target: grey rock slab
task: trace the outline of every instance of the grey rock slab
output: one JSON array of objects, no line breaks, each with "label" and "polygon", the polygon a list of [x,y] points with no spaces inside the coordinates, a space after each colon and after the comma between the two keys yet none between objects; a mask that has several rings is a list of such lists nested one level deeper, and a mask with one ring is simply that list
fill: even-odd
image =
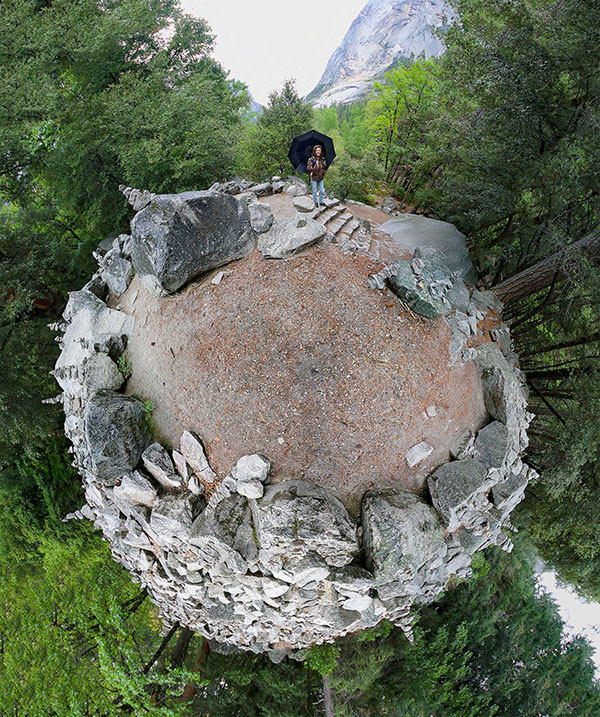
[{"label": "grey rock slab", "polygon": [[159,543],[162,545],[171,543],[174,537],[185,543],[188,539],[193,520],[194,498],[186,494],[167,493],[160,496],[150,515],[150,526],[157,536]]},{"label": "grey rock slab", "polygon": [[452,307],[462,312],[467,313],[471,307],[469,296],[469,292],[463,281],[460,280],[453,283],[446,293],[445,298]]},{"label": "grey rock slab", "polygon": [[182,477],[176,473],[173,461],[168,451],[160,444],[160,443],[156,442],[149,446],[142,455],[142,461],[147,471],[165,488],[182,488]]},{"label": "grey rock slab", "polygon": [[418,248],[432,248],[443,252],[448,268],[453,271],[460,271],[464,278],[471,283],[476,283],[476,273],[469,258],[464,235],[452,224],[413,214],[403,214],[380,225],[379,229],[391,235],[398,248],[412,253]]},{"label": "grey rock slab", "polygon": [[135,269],[146,286],[157,295],[172,293],[189,281],[203,273],[227,263],[244,257],[252,252],[256,244],[256,235],[251,226],[249,211],[244,203],[227,194],[207,191],[200,191],[171,195],[157,195],[149,205],[136,214],[131,223],[133,242],[132,258]]},{"label": "grey rock slab", "polygon": [[409,467],[413,467],[427,458],[433,451],[433,447],[428,443],[423,441],[411,447],[407,452],[405,458]]},{"label": "grey rock slab", "polygon": [[367,595],[357,595],[344,601],[340,606],[344,609],[362,613],[372,607],[374,599]]},{"label": "grey rock slab", "polygon": [[200,559],[203,563],[205,568],[209,568],[216,563],[223,565],[230,571],[237,573],[246,573],[248,565],[241,555],[241,554],[213,535],[209,535],[203,536],[195,534],[189,536],[189,543],[198,548],[200,552]]},{"label": "grey rock slab", "polygon": [[478,431],[473,450],[473,456],[478,459],[489,468],[501,468],[506,458],[509,446],[508,441],[508,431],[505,425],[499,421],[494,421]]},{"label": "grey rock slab", "polygon": [[410,262],[406,261],[394,262],[393,271],[388,280],[390,288],[415,312],[428,318],[434,319],[443,316],[448,310],[443,301],[432,296],[425,281],[413,273]]},{"label": "grey rock slab", "polygon": [[[431,558],[443,543],[443,530],[437,513],[412,493],[403,490],[391,491],[371,490],[364,495],[361,507],[364,551],[367,565],[374,575],[376,584],[382,598],[402,593],[402,584],[413,577],[419,568]],[[399,589],[383,587],[392,583],[400,583]]]},{"label": "grey rock slab", "polygon": [[100,390],[88,402],[85,413],[85,434],[94,474],[99,481],[107,485],[113,485],[121,476],[135,468],[144,450],[150,442],[150,433],[146,418],[144,404],[137,399],[109,390]]},{"label": "grey rock slab", "polygon": [[492,489],[493,502],[504,514],[509,512],[524,498],[524,493],[528,483],[528,478],[525,472],[517,474],[510,472],[507,478],[497,483]]},{"label": "grey rock slab", "polygon": [[118,390],[125,380],[114,361],[106,353],[100,352],[94,352],[85,362],[83,366],[84,379],[83,384],[84,392],[90,396],[102,389]]},{"label": "grey rock slab", "polygon": [[251,514],[248,501],[244,496],[234,494],[221,500],[212,510],[206,510],[197,517],[191,529],[190,538],[193,542],[197,538],[214,536],[227,545],[238,552],[244,559],[253,560],[258,556],[258,548],[255,540]]},{"label": "grey rock slab", "polygon": [[261,549],[275,549],[285,553],[295,548],[305,553],[315,552],[323,558],[328,565],[340,567],[351,562],[358,553],[358,547],[356,526],[348,514],[342,503],[322,488],[307,481],[291,480],[266,487],[263,497],[251,503],[251,507],[258,543]]},{"label": "grey rock slab", "polygon": [[293,198],[293,205],[296,210],[300,212],[307,213],[314,211],[314,203],[311,197],[305,196],[301,196]]},{"label": "grey rock slab", "polygon": [[487,343],[477,347],[477,354],[474,360],[480,372],[484,396],[485,407],[491,417],[505,424],[508,430],[511,440],[518,440],[520,435],[520,424],[524,417],[527,400],[527,390],[521,383],[514,369],[507,361],[498,347],[491,343]]},{"label": "grey rock slab", "polygon": [[172,452],[173,463],[174,463],[178,473],[183,479],[186,483],[188,481],[189,473],[187,462],[183,454],[178,451],[174,449]]},{"label": "grey rock slab", "polygon": [[119,296],[127,290],[133,276],[133,265],[129,260],[121,256],[114,256],[101,267],[100,276],[114,294]]},{"label": "grey rock slab", "polygon": [[251,481],[256,480],[262,482],[267,482],[270,468],[270,463],[269,459],[262,455],[258,454],[252,454],[241,457],[238,461],[232,471],[232,477],[238,481]]},{"label": "grey rock slab", "polygon": [[157,500],[157,491],[150,481],[138,471],[133,472],[125,474],[122,479],[120,484],[116,485],[113,490],[113,495],[120,500],[138,504],[152,508]]},{"label": "grey rock slab", "polygon": [[252,228],[257,234],[261,234],[269,230],[273,224],[274,219],[273,214],[269,206],[265,203],[256,201],[248,203],[248,209]]},{"label": "grey rock slab", "polygon": [[326,235],[327,231],[323,225],[312,219],[300,219],[293,217],[276,221],[269,231],[260,236],[258,242],[259,249],[265,258],[288,258],[300,250],[320,240]]},{"label": "grey rock slab", "polygon": [[437,469],[428,479],[428,484],[434,506],[446,520],[450,521],[453,516],[453,510],[476,494],[485,490],[488,473],[487,467],[481,462],[472,458],[465,459],[448,463]]},{"label": "grey rock slab", "polygon": [[189,431],[184,431],[180,440],[181,453],[189,465],[196,474],[206,482],[211,483],[217,480],[217,476],[209,465],[203,446],[200,440]]},{"label": "grey rock slab", "polygon": [[248,481],[238,481],[236,489],[239,494],[253,500],[260,498],[264,493],[264,486],[260,481],[254,480]]}]

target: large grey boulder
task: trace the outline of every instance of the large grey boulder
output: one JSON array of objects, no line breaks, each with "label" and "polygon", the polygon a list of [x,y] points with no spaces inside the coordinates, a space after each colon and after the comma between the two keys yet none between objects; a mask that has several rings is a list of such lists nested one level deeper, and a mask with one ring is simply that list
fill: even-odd
[{"label": "large grey boulder", "polygon": [[251,513],[247,498],[235,494],[220,501],[213,510],[205,510],[195,519],[190,532],[190,542],[197,545],[202,545],[200,538],[214,538],[238,553],[246,560],[255,560],[258,554],[258,547],[255,539]]},{"label": "large grey boulder", "polygon": [[259,249],[265,258],[288,258],[300,250],[320,240],[326,235],[327,231],[323,225],[313,219],[295,216],[295,217],[279,220],[274,223],[270,230],[259,237],[258,244]]},{"label": "large grey boulder", "polygon": [[508,432],[506,426],[502,423],[498,421],[493,421],[478,432],[474,445],[474,457],[477,458],[489,468],[501,468],[506,458],[508,449]]},{"label": "large grey boulder", "polygon": [[527,400],[527,391],[524,385],[520,382],[514,369],[508,362],[498,347],[492,343],[487,343],[478,347],[475,362],[480,371],[485,405],[486,409],[491,417],[506,425],[512,443],[518,442],[521,437],[521,430],[524,419]]},{"label": "large grey boulder", "polygon": [[104,485],[114,485],[121,476],[135,468],[143,452],[151,440],[151,436],[143,403],[135,398],[108,390],[99,390],[88,402],[85,414],[85,434],[94,475]]},{"label": "large grey boulder", "polygon": [[428,318],[435,319],[444,315],[448,310],[441,298],[432,295],[426,282],[414,274],[409,261],[399,261],[394,264],[394,270],[388,281],[391,289],[415,312]]},{"label": "large grey boulder", "polygon": [[159,195],[132,219],[132,258],[135,269],[146,286],[157,295],[172,293],[192,279],[207,271],[250,254],[256,245],[256,236],[250,224],[250,216],[246,205],[229,195],[210,191],[198,191],[172,195]]},{"label": "large grey boulder", "polygon": [[391,219],[380,226],[380,230],[391,235],[398,248],[408,252],[413,253],[417,248],[421,251],[434,250],[443,254],[445,265],[452,271],[458,272],[466,281],[475,284],[477,276],[469,256],[465,241],[465,236],[449,223],[413,214],[406,213]]},{"label": "large grey boulder", "polygon": [[488,487],[488,471],[486,465],[480,461],[472,458],[467,458],[462,460],[449,462],[437,469],[428,479],[428,484],[434,506],[449,524],[453,524],[456,518],[456,513],[458,509],[469,502],[476,494],[485,492]]},{"label": "large grey boulder", "polygon": [[261,549],[285,553],[289,550],[296,549],[302,552],[313,551],[322,557],[328,565],[339,567],[350,563],[358,553],[358,547],[356,526],[348,514],[342,503],[322,488],[310,482],[301,480],[291,480],[273,485],[266,486],[263,497],[251,503],[251,507],[258,544]]},{"label": "large grey boulder", "polygon": [[421,566],[427,562],[443,543],[443,529],[436,512],[413,494],[402,490],[394,491],[370,490],[363,496],[362,507],[363,543],[367,565],[374,575],[375,583],[382,598],[387,599],[404,594],[406,585],[413,577]]}]

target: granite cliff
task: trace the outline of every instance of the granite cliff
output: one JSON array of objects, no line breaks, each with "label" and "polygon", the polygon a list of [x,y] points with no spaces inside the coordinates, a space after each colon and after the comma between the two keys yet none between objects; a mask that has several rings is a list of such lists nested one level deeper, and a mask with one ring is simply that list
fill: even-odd
[{"label": "granite cliff", "polygon": [[442,26],[449,16],[449,9],[444,0],[369,0],[352,24],[342,42],[332,55],[318,84],[306,98],[318,107],[328,106],[335,103],[350,103],[366,93],[374,80],[381,76],[402,58],[423,55],[427,57],[440,55],[443,49],[442,41],[433,33],[434,29]]}]

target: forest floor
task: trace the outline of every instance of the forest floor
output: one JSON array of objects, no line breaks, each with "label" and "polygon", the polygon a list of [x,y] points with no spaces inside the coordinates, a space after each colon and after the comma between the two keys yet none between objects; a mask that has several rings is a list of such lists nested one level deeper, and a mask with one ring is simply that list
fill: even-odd
[{"label": "forest floor", "polygon": [[[371,487],[402,487],[419,493],[429,472],[449,459],[449,449],[463,432],[480,428],[487,421],[478,374],[473,364],[449,366],[449,329],[443,320],[430,321],[409,313],[393,294],[367,289],[368,274],[379,271],[382,265],[365,256],[344,254],[337,245],[324,241],[286,260],[265,260],[257,250],[250,256],[227,266],[221,283],[211,284],[215,271],[173,295],[159,300],[148,293],[136,277],[118,303],[135,317],[135,328],[126,353],[133,369],[126,391],[155,405],[152,419],[159,441],[175,447],[186,428],[203,439],[211,465],[222,479],[245,453],[263,453],[273,462],[272,481],[303,477],[332,491],[356,516],[362,494]],[[405,460],[406,451],[423,440],[435,448],[430,456],[411,470]],[[291,197],[278,195],[269,202],[277,219],[291,206]]]}]

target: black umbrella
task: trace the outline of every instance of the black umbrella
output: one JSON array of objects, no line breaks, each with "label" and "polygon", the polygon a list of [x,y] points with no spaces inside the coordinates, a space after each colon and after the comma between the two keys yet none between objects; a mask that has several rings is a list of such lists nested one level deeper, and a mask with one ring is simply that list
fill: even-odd
[{"label": "black umbrella", "polygon": [[315,130],[311,130],[294,138],[292,141],[288,156],[295,169],[300,172],[307,173],[306,163],[312,154],[315,145],[320,145],[328,167],[332,162],[336,155],[332,138]]}]

